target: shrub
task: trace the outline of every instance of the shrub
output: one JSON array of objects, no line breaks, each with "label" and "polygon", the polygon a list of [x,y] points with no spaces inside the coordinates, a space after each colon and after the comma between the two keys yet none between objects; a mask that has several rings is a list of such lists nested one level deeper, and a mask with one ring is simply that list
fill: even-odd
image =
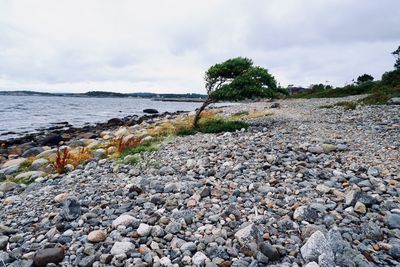
[{"label": "shrub", "polygon": [[135,147],[131,147],[126,149],[122,152],[121,157],[124,157],[128,155],[132,155],[144,152],[150,152],[157,151],[158,149],[157,143],[148,141],[150,142],[145,142],[141,144],[139,144]]},{"label": "shrub", "polygon": [[249,125],[248,123],[240,121],[228,121],[217,119],[219,120],[212,120],[205,123],[201,125],[200,126],[198,130],[203,133],[212,133],[229,132],[233,132],[237,130],[239,130],[243,128],[247,129]]}]

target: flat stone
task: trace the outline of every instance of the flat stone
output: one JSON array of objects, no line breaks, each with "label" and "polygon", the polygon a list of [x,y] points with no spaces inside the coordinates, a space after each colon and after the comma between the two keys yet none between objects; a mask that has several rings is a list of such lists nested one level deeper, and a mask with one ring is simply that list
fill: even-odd
[{"label": "flat stone", "polygon": [[19,174],[14,178],[17,179],[26,179],[26,180],[30,179],[34,179],[45,175],[46,173],[42,171],[27,171],[29,172],[24,172]]},{"label": "flat stone", "polygon": [[7,192],[13,190],[18,187],[18,184],[17,184],[13,182],[3,182],[5,183],[0,183],[0,191],[3,192]]},{"label": "flat stone", "polygon": [[2,168],[7,168],[13,166],[21,165],[23,163],[28,159],[24,158],[16,158],[18,159],[14,159],[6,161],[1,167]]},{"label": "flat stone", "polygon": [[26,158],[35,156],[43,152],[45,150],[41,147],[35,147],[31,148],[23,152],[22,157]]}]

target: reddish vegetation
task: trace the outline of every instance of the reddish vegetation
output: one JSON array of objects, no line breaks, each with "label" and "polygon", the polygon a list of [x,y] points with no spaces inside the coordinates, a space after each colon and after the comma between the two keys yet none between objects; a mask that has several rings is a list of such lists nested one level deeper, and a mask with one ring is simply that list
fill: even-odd
[{"label": "reddish vegetation", "polygon": [[70,162],[74,167],[75,168],[79,165],[85,162],[93,157],[89,150],[86,148],[82,147],[79,151],[78,153],[70,155]]},{"label": "reddish vegetation", "polygon": [[129,138],[128,140],[124,140],[124,138],[123,137],[119,137],[116,141],[117,144],[116,145],[118,153],[123,153],[126,149],[130,148],[134,148],[135,147],[140,143],[141,139],[139,138]]},{"label": "reddish vegetation", "polygon": [[61,154],[60,148],[59,146],[57,147],[56,160],[54,166],[57,172],[61,174],[64,173],[65,173],[67,164],[68,164],[68,159],[70,155],[68,148],[64,148]]}]

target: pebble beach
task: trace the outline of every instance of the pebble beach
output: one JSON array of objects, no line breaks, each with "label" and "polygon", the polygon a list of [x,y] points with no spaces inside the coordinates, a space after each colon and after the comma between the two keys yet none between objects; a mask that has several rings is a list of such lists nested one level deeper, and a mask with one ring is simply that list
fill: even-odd
[{"label": "pebble beach", "polygon": [[[400,105],[360,106],[353,110],[346,110],[342,107],[320,108],[321,106],[359,97],[348,97],[340,99],[279,100],[273,109],[270,102],[244,103],[219,109],[220,114],[228,116],[244,112],[270,112],[269,116],[261,116],[245,119],[251,126],[246,130],[216,134],[198,134],[164,139],[157,151],[142,152],[140,164],[132,165],[108,158],[98,157],[62,175],[47,175],[45,170],[39,168],[25,175],[32,179],[30,184],[18,184],[5,177],[0,185],[0,266],[230,266],[234,267],[287,266],[329,267],[340,266],[400,266]],[[92,145],[106,136],[128,135],[129,131],[122,126],[92,140],[74,140],[65,145],[79,144]],[[16,158],[2,163],[0,174],[17,169],[24,159]],[[163,120],[188,115],[174,114],[144,122],[131,127],[137,129]],[[37,155],[48,152],[39,149]]]}]

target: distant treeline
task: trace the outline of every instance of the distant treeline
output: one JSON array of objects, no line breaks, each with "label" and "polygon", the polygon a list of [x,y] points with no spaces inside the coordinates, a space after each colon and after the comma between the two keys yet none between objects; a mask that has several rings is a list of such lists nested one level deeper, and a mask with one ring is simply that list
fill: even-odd
[{"label": "distant treeline", "polygon": [[178,98],[187,99],[196,99],[205,98],[206,95],[191,93],[181,94],[160,94],[144,92],[134,93],[125,93],[127,94],[121,93],[111,92],[95,91],[91,91],[84,93],[53,93],[30,91],[25,91],[0,91],[0,95],[26,96],[58,96],[81,97],[125,97],[148,98],[169,98],[180,99]]}]

